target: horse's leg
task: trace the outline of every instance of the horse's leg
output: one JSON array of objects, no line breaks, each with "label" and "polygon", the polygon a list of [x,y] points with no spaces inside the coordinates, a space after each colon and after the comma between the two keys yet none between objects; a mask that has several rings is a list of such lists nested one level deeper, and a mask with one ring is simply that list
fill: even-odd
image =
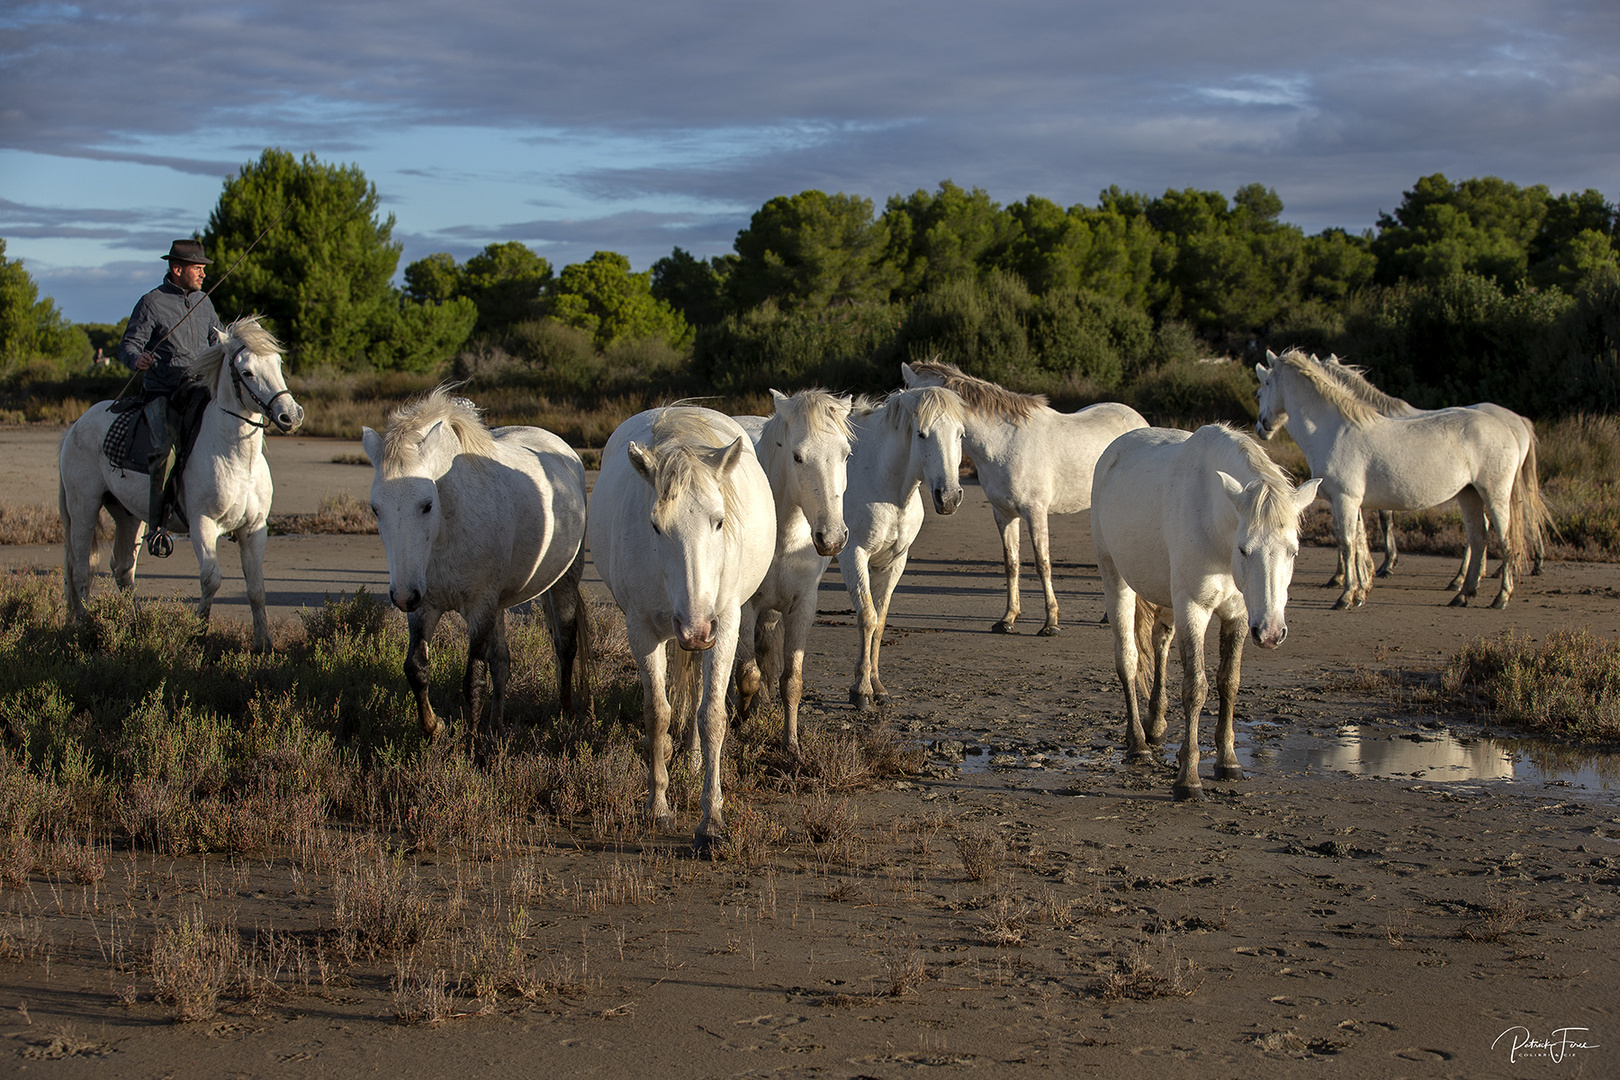
[{"label": "horse's leg", "polygon": [[1135,625],[1139,610],[1136,595],[1123,581],[1106,549],[1099,547],[1097,553],[1098,566],[1103,585],[1106,617],[1113,633],[1116,674],[1124,696],[1126,719],[1126,759],[1128,763],[1147,763],[1153,760],[1142,721],[1136,688],[1140,659],[1136,645]]},{"label": "horse's leg", "polygon": [[1384,558],[1375,575],[1379,578],[1388,578],[1392,575],[1398,561],[1398,554],[1393,511],[1382,510],[1377,513],[1384,549]]},{"label": "horse's leg", "polygon": [[992,503],[993,516],[1002,537],[1007,598],[1006,611],[1001,620],[991,626],[992,631],[998,633],[1013,633],[1016,621],[1021,613],[1020,584],[1021,563],[1020,554],[1020,520],[1017,513],[1006,513]]},{"label": "horse's leg", "polygon": [[[872,698],[871,641],[877,621],[877,614],[872,600],[869,556],[864,549],[846,547],[838,557],[841,571],[856,615],[859,646],[855,680],[849,691],[850,702],[861,712],[871,712],[874,707]],[[849,554],[848,565],[845,564],[845,554]]]},{"label": "horse's leg", "polygon": [[1155,618],[1151,634],[1151,643],[1153,651],[1153,679],[1149,705],[1149,723],[1147,734],[1149,743],[1156,747],[1164,745],[1167,733],[1169,653],[1174,634],[1174,624],[1161,618]]},{"label": "horse's leg", "polygon": [[[583,573],[584,554],[583,545],[567,572],[542,595],[541,604],[557,660],[557,680],[560,712],[572,717],[594,713],[589,671],[591,666],[589,620],[580,586],[580,580]],[[579,667],[582,694],[585,698],[583,713],[577,712],[573,699],[573,685],[577,663]]]},{"label": "horse's leg", "polygon": [[798,733],[798,715],[803,689],[803,665],[807,641],[813,626],[816,613],[816,596],[813,587],[808,595],[800,597],[798,603],[782,617],[783,632],[782,665],[779,688],[784,717],[782,740],[783,750],[797,758],[799,752]]},{"label": "horse's leg", "polygon": [[505,734],[504,715],[505,686],[509,671],[509,651],[505,634],[505,610],[497,606],[466,611],[469,646],[463,688],[468,705],[468,744],[475,753],[481,753]]},{"label": "horse's leg", "polygon": [[1518,564],[1521,554],[1516,545],[1511,516],[1515,509],[1511,495],[1497,491],[1486,507],[1487,524],[1496,533],[1499,542],[1502,546],[1502,557],[1499,569],[1501,581],[1500,590],[1490,606],[1498,610],[1505,608],[1515,589]]},{"label": "horse's leg", "polygon": [[872,589],[876,606],[876,625],[870,641],[869,667],[873,699],[877,704],[885,705],[889,704],[889,696],[882,682],[880,671],[879,656],[891,600],[908,560],[907,554],[903,553],[885,565],[878,568],[873,576]]},{"label": "horse's leg", "polygon": [[434,713],[429,698],[430,668],[430,644],[442,612],[435,608],[425,607],[408,614],[408,646],[404,669],[407,682],[416,697],[421,728],[425,737],[430,740],[436,738],[443,728],[442,722]]},{"label": "horse's leg", "polygon": [[254,652],[269,653],[272,647],[266,604],[266,592],[264,574],[264,556],[268,527],[262,523],[255,528],[242,527],[233,534],[237,542],[254,631]]},{"label": "horse's leg", "polygon": [[[95,531],[100,508],[99,500],[77,499],[63,486],[59,491],[59,508],[64,524],[64,585],[70,617],[81,620],[85,616],[91,573],[91,558],[96,545]],[[113,554],[115,564],[119,548],[115,546]],[[132,585],[132,578],[129,586],[119,581],[120,587],[127,589]]]},{"label": "horse's leg", "polygon": [[1373,561],[1366,531],[1362,529],[1360,536],[1360,540],[1357,550],[1358,567],[1357,578],[1360,588],[1354,605],[1358,607],[1365,603],[1375,579]]},{"label": "horse's leg", "polygon": [[669,735],[672,712],[666,689],[666,659],[663,641],[646,635],[638,628],[629,630],[631,648],[636,657],[643,689],[644,754],[649,768],[648,816],[659,828],[670,829],[674,828],[674,819],[668,804],[669,763],[675,751]]},{"label": "horse's leg", "polygon": [[701,852],[708,850],[724,836],[723,796],[721,782],[724,743],[727,732],[726,689],[731,676],[739,634],[739,620],[733,611],[723,610],[717,618],[716,642],[703,656],[703,690],[696,722],[700,725],[703,759],[702,815],[694,837],[694,848]]},{"label": "horse's leg", "polygon": [[1457,593],[1450,602],[1451,606],[1466,606],[1477,593],[1478,584],[1484,573],[1487,537],[1484,500],[1473,486],[1469,485],[1458,492],[1456,498],[1463,520],[1467,537],[1466,572]]},{"label": "horse's leg", "polygon": [[217,521],[205,516],[199,516],[191,525],[190,530],[193,548],[199,565],[200,595],[197,614],[205,622],[210,619],[211,605],[223,579],[216,550],[220,531]]},{"label": "horse's leg", "polygon": [[758,615],[751,601],[745,601],[740,609],[738,640],[736,648],[736,678],[739,718],[745,720],[751,717],[758,707],[763,680],[757,657],[758,645],[757,641]]},{"label": "horse's leg", "polygon": [[1059,608],[1053,584],[1049,540],[1048,516],[1045,506],[1030,508],[1027,512],[1034,560],[1043,585],[1046,615],[1046,622],[1038,633],[1042,636],[1053,636],[1059,633]]},{"label": "horse's leg", "polygon": [[1220,652],[1217,684],[1219,703],[1216,737],[1217,760],[1215,770],[1215,779],[1223,781],[1238,781],[1243,779],[1243,772],[1235,751],[1235,703],[1240,681],[1241,655],[1248,628],[1246,618],[1221,619],[1219,643]]},{"label": "horse's leg", "polygon": [[[1333,606],[1333,610],[1343,610],[1358,605],[1361,586],[1359,579],[1361,569],[1360,552],[1365,544],[1365,530],[1360,511],[1360,500],[1336,491],[1330,498],[1341,565],[1346,573],[1341,594]],[[1182,648],[1184,652],[1187,646],[1183,641]]]},{"label": "horse's leg", "polygon": [[1184,737],[1178,760],[1178,775],[1173,787],[1174,801],[1199,800],[1203,795],[1198,770],[1199,758],[1198,729],[1199,715],[1207,694],[1207,679],[1204,669],[1203,640],[1211,613],[1192,604],[1178,604],[1176,615],[1176,634],[1180,639],[1180,652],[1182,663],[1182,701],[1184,717]]}]

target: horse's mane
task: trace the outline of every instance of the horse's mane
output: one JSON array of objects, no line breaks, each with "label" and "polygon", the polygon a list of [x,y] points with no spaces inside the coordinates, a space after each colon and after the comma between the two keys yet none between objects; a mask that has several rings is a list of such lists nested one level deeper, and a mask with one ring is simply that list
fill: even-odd
[{"label": "horse's mane", "polygon": [[1365,377],[1365,368],[1345,363],[1331,353],[1327,361],[1317,360],[1324,372],[1334,377],[1350,392],[1368,403],[1385,416],[1402,416],[1415,414],[1418,410],[1405,400],[1385,392],[1374,385]]},{"label": "horse's mane", "polygon": [[226,359],[243,346],[256,355],[280,354],[282,346],[272,334],[259,324],[260,315],[254,314],[237,319],[225,328],[225,338],[176,365],[191,379],[202,384],[212,393]]},{"label": "horse's mane", "polygon": [[880,406],[893,427],[907,422],[921,429],[930,428],[942,420],[951,420],[960,426],[966,423],[963,400],[949,389],[942,387],[919,387],[891,392],[883,400]]},{"label": "horse's mane", "polygon": [[419,462],[421,439],[437,424],[443,422],[457,438],[463,452],[482,458],[492,457],[495,451],[495,440],[484,424],[476,407],[470,400],[452,395],[446,387],[440,386],[419,399],[397,407],[389,416],[385,431],[381,466],[385,478],[401,475]]},{"label": "horse's mane", "polygon": [[937,360],[919,361],[911,365],[913,371],[942,379],[945,387],[959,396],[964,406],[970,411],[1018,425],[1038,409],[1049,406],[1048,398],[1042,394],[1032,394],[1010,391],[995,383],[966,374],[954,364]]},{"label": "horse's mane", "polygon": [[1296,348],[1291,348],[1278,356],[1276,361],[1296,371],[1312,385],[1321,396],[1351,424],[1360,425],[1384,415],[1378,408],[1345,386],[1338,376],[1334,375],[1323,361]]},{"label": "horse's mane", "polygon": [[[742,522],[740,495],[735,484],[715,473],[708,463],[706,452],[725,447],[732,440],[723,440],[717,448],[715,441],[718,434],[704,414],[695,409],[671,406],[660,409],[652,420],[649,450],[655,464],[653,517],[661,529],[677,501],[697,484],[701,475],[713,476],[722,499],[724,510],[723,530],[728,537],[734,537]],[[744,438],[751,453],[751,441]]]},{"label": "horse's mane", "polygon": [[1225,435],[1232,449],[1239,455],[1263,483],[1255,506],[1255,515],[1265,525],[1281,529],[1297,529],[1299,510],[1293,497],[1296,486],[1285,472],[1272,459],[1255,439],[1224,421],[1209,426],[1217,429]]},{"label": "horse's mane", "polygon": [[828,391],[818,388],[808,388],[776,401],[775,411],[763,427],[763,436],[774,436],[778,428],[798,420],[806,425],[812,435],[828,437],[841,436],[853,442],[855,436],[849,420],[849,410],[842,407],[840,398]]}]

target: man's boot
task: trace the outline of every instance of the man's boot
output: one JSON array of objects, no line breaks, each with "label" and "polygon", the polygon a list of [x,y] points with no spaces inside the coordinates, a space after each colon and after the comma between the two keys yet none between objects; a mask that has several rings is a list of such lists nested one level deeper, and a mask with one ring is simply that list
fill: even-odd
[{"label": "man's boot", "polygon": [[152,446],[149,458],[149,513],[147,533],[147,549],[156,558],[166,558],[173,552],[173,538],[166,528],[167,510],[166,489],[169,473],[174,461],[172,426],[169,422],[169,403],[166,397],[157,397],[147,403],[145,410],[151,436]]}]

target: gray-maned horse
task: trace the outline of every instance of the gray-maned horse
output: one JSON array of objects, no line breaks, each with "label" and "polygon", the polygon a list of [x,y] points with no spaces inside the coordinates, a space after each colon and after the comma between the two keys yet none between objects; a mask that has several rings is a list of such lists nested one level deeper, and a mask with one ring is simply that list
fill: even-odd
[{"label": "gray-maned horse", "polygon": [[[1177,800],[1200,798],[1198,719],[1207,691],[1203,639],[1211,618],[1220,621],[1216,779],[1231,781],[1243,778],[1234,745],[1234,707],[1245,635],[1267,650],[1279,646],[1286,636],[1285,606],[1298,545],[1298,515],[1314,498],[1320,479],[1295,487],[1252,439],[1222,424],[1192,431],[1154,428],[1134,430],[1115,439],[1097,462],[1092,497],[1092,533],[1115,643],[1116,671],[1125,695],[1128,760],[1152,761],[1150,746],[1164,741],[1167,709],[1166,671],[1171,640],[1179,637],[1182,666],[1183,739],[1173,794]],[[1138,702],[1139,653],[1152,655],[1150,718],[1144,726]]]},{"label": "gray-maned horse", "polygon": [[843,508],[848,462],[854,446],[850,399],[819,389],[807,389],[788,396],[773,390],[774,410],[772,417],[738,416],[733,418],[749,433],[771,487],[776,509],[776,548],[769,573],[743,609],[736,662],[740,711],[746,718],[757,703],[762,687],[762,665],[768,670],[778,634],[781,638],[779,693],[783,710],[782,746],[790,755],[798,753],[798,711],[802,696],[804,651],[817,611],[819,583],[831,561],[842,549],[848,537]]},{"label": "gray-maned horse", "polygon": [[[1529,419],[1493,402],[1480,402],[1466,407],[1484,412],[1501,420],[1512,429],[1519,447],[1521,483],[1516,492],[1521,497],[1514,509],[1515,517],[1523,521],[1529,547],[1533,575],[1541,574],[1544,563],[1548,512],[1539,489],[1538,440],[1534,423]],[[1366,379],[1364,368],[1346,363],[1333,354],[1323,362],[1323,369],[1336,376],[1345,387],[1387,416],[1414,416],[1433,411],[1419,409],[1401,398],[1385,393]],[[1377,515],[1386,555],[1375,576],[1389,577],[1399,562],[1393,511],[1379,510]],[[1462,563],[1446,589],[1453,591],[1459,588],[1467,576],[1468,560],[1466,551]]]},{"label": "gray-maned horse", "polygon": [[473,403],[440,389],[392,411],[383,433],[363,428],[363,445],[375,468],[370,500],[388,561],[391,600],[408,615],[409,643],[404,672],[417,701],[422,732],[431,739],[443,729],[429,701],[429,652],[436,625],[446,610],[465,616],[469,642],[463,689],[469,706],[468,740],[473,745],[502,733],[509,654],[505,630],[505,609],[539,596],[558,659],[558,693],[563,711],[575,711],[571,687],[577,662],[582,692],[589,708],[589,622],[580,591],[586,504],[583,467],[577,454],[558,436],[541,428],[520,426],[486,429]]},{"label": "gray-maned horse", "polygon": [[644,748],[649,770],[648,814],[663,828],[674,825],[667,794],[673,745],[669,735],[673,712],[667,692],[665,643],[673,639],[680,647],[678,664],[684,669],[702,652],[702,689],[696,717],[703,758],[702,814],[693,845],[704,849],[719,839],[724,829],[721,765],[726,731],[726,690],[732,674],[743,605],[765,579],[775,548],[775,513],[771,489],[746,432],[728,416],[706,408],[675,406],[639,413],[618,426],[603,450],[601,472],[592,494],[587,530],[594,563],[625,617],[628,640],[640,672],[643,691]]},{"label": "gray-maned horse", "polygon": [[961,397],[966,414],[964,440],[1002,539],[1007,593],[1007,611],[991,630],[1012,633],[1020,611],[1019,520],[1027,522],[1036,566],[1044,589],[1045,621],[1039,633],[1047,637],[1059,632],[1059,609],[1052,578],[1047,515],[1080,513],[1089,509],[1094,465],[1105,448],[1122,432],[1148,426],[1143,416],[1122,403],[1103,402],[1066,414],[1050,408],[1044,395],[1014,393],[992,382],[968,376],[954,365],[933,360],[901,365],[905,386],[944,386]]},{"label": "gray-maned horse", "polygon": [[[265,595],[263,563],[273,485],[263,446],[267,427],[289,433],[303,421],[304,411],[288,391],[281,367],[280,344],[251,315],[229,324],[225,337],[182,365],[190,378],[210,388],[212,398],[201,419],[199,432],[178,480],[179,503],[199,566],[201,594],[197,613],[206,619],[221,582],[217,545],[222,534],[237,541],[253,623],[254,649],[267,652],[271,646]],[[148,474],[110,463],[102,447],[114,419],[110,402],[99,402],[78,418],[63,437],[59,457],[59,507],[65,532],[65,589],[70,616],[80,619],[85,613],[98,512],[105,507],[115,523],[110,570],[120,589],[132,590],[143,521],[150,511]]]},{"label": "gray-maned horse", "polygon": [[1496,530],[1504,551],[1502,585],[1492,607],[1503,608],[1514,590],[1519,553],[1524,549],[1524,521],[1512,511],[1522,501],[1519,446],[1508,424],[1476,409],[1451,408],[1409,417],[1387,417],[1351,392],[1313,356],[1293,349],[1255,368],[1259,379],[1257,432],[1266,439],[1285,426],[1300,447],[1331,506],[1346,579],[1335,609],[1362,605],[1372,586],[1372,562],[1361,521],[1361,509],[1419,510],[1456,498],[1468,533],[1470,556],[1468,575],[1451,604],[1463,606],[1477,593],[1488,529]]}]

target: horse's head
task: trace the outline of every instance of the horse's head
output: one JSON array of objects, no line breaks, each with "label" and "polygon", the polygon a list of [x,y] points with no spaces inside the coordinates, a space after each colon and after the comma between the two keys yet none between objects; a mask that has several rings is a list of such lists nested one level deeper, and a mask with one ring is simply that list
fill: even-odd
[{"label": "horse's head", "polygon": [[889,409],[897,406],[909,412],[911,431],[910,455],[912,475],[921,475],[937,514],[952,514],[960,507],[963,496],[959,477],[965,417],[961,400],[952,391],[939,387],[925,387],[891,395]]},{"label": "horse's head", "polygon": [[818,554],[832,557],[841,551],[848,537],[842,504],[847,484],[847,463],[853,448],[853,433],[849,423],[851,400],[820,390],[805,390],[789,396],[772,389],[776,415],[764,430],[763,437],[772,441],[771,452],[775,455],[773,483],[781,482],[780,502],[800,508],[808,524]]},{"label": "horse's head", "polygon": [[650,448],[632,441],[626,450],[634,470],[653,488],[648,523],[652,533],[649,556],[659,565],[672,612],[672,631],[681,648],[691,651],[707,650],[716,643],[721,594],[741,517],[734,504],[736,487],[731,473],[745,467],[759,468],[746,436],[740,436],[727,446],[716,447],[683,443],[654,443]]},{"label": "horse's head", "polygon": [[1260,647],[1269,649],[1278,647],[1287,636],[1285,613],[1288,591],[1298,550],[1298,515],[1314,498],[1321,479],[1312,479],[1296,488],[1257,479],[1245,485],[1224,471],[1216,474],[1237,512],[1238,524],[1234,535],[1231,565],[1234,580],[1243,597],[1248,611],[1250,635]]},{"label": "horse's head", "polygon": [[227,364],[233,394],[244,411],[260,413],[282,433],[289,433],[298,427],[304,418],[304,409],[293,397],[285,382],[279,353],[259,354],[244,346],[234,352]]},{"label": "horse's head", "polygon": [[428,572],[443,520],[443,509],[437,482],[449,469],[461,445],[450,424],[441,420],[417,436],[401,439],[391,431],[388,439],[369,427],[363,428],[363,446],[375,469],[370,501],[387,559],[390,580],[389,597],[404,612],[414,612],[424,601],[428,587]]},{"label": "horse's head", "polygon": [[1287,412],[1281,401],[1281,385],[1276,373],[1280,365],[1276,365],[1277,356],[1268,349],[1268,364],[1256,363],[1255,367],[1258,383],[1256,394],[1258,410],[1256,432],[1261,438],[1269,441],[1285,425],[1288,418]]}]

